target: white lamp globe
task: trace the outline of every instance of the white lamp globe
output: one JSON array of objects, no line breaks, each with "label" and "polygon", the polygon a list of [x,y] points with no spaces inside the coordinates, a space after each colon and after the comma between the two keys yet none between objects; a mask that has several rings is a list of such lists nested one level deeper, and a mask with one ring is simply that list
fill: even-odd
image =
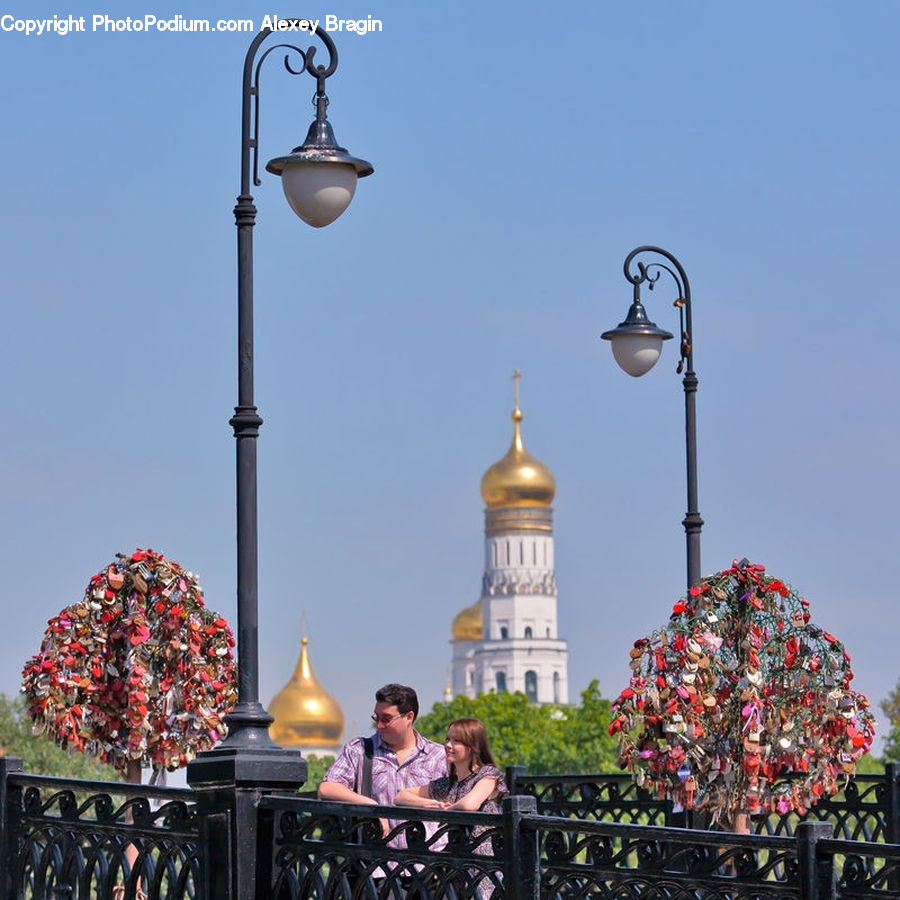
[{"label": "white lamp globe", "polygon": [[326,226],[334,221],[346,210],[354,195],[358,179],[356,168],[352,164],[324,162],[290,162],[281,173],[282,185],[285,196],[291,208],[306,223],[317,228]]},{"label": "white lamp globe", "polygon": [[663,338],[656,335],[637,334],[633,335],[618,335],[611,342],[614,358],[621,369],[631,376],[638,377],[649,371],[656,363],[661,353]]},{"label": "white lamp globe", "polygon": [[600,338],[610,341],[616,362],[627,374],[638,377],[646,373],[654,366],[660,355],[663,341],[674,337],[671,333],[659,328],[648,319],[645,310],[637,295],[629,310],[625,320],[616,327],[603,333]]}]

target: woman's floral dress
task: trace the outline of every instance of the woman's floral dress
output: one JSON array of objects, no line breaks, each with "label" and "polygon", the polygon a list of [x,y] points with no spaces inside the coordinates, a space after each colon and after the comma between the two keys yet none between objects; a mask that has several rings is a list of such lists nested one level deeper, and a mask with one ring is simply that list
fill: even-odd
[{"label": "woman's floral dress", "polygon": [[[495,765],[485,765],[463,779],[451,782],[450,775],[429,782],[429,792],[432,799],[455,803],[468,794],[479,781],[486,777],[496,779],[497,785],[494,795],[482,803],[479,812],[498,814],[501,812],[501,801],[509,792],[502,773]],[[474,853],[479,855],[494,856],[491,839],[486,839],[475,847]],[[493,892],[493,886],[490,878],[484,877],[479,884],[480,897],[489,898]],[[473,842],[489,829],[485,826],[475,826],[472,831]]]}]

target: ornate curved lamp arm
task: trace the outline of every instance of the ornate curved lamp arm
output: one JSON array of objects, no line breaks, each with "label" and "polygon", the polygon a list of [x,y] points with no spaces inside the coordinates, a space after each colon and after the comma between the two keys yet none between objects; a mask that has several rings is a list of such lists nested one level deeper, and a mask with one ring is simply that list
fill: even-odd
[{"label": "ornate curved lamp arm", "polygon": [[[284,67],[290,74],[299,75],[307,72],[316,79],[316,91],[314,98],[317,120],[325,121],[328,100],[325,90],[325,81],[337,70],[338,56],[335,45],[329,35],[317,25],[315,35],[320,38],[329,54],[327,65],[315,64],[316,46],[311,46],[305,51],[293,44],[282,43],[276,44],[266,50],[256,62],[256,55],[260,46],[274,32],[268,29],[260,32],[250,45],[245,60],[243,74],[241,160],[241,195],[248,195],[250,191],[250,179],[252,170],[252,183],[257,186],[261,184],[258,174],[259,95],[260,73],[263,62],[274,50],[283,49],[288,51],[284,57]],[[291,64],[291,53],[297,54],[303,62],[298,69]]]},{"label": "ornate curved lamp arm", "polygon": [[[625,277],[635,288],[635,297],[639,298],[640,284],[647,283],[649,289],[653,290],[662,272],[668,272],[678,287],[679,295],[673,304],[679,309],[680,323],[680,359],[677,369],[679,374],[686,368],[687,373],[693,373],[691,292],[689,281],[686,273],[677,258],[663,248],[651,245],[645,245],[634,249],[626,258],[623,266]],[[654,253],[667,260],[671,265],[657,261],[646,263],[636,259],[640,254]],[[632,262],[636,264],[637,272],[632,271]]]}]

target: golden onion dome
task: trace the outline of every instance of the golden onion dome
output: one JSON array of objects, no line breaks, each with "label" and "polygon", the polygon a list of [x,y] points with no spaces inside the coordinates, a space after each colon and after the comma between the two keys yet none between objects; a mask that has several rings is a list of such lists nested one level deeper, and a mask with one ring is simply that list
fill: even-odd
[{"label": "golden onion dome", "polygon": [[483,625],[481,599],[464,609],[455,616],[452,625],[453,640],[476,641],[481,641],[483,636]]},{"label": "golden onion dome", "polygon": [[339,746],[344,729],[344,716],[338,703],[328,692],[323,689],[314,675],[309,661],[308,638],[304,636],[301,642],[301,654],[290,682],[275,696],[267,708],[274,720],[269,729],[272,740],[282,746]]},{"label": "golden onion dome", "polygon": [[517,385],[515,408],[511,415],[514,426],[512,443],[505,456],[488,468],[482,479],[481,486],[482,498],[488,508],[516,506],[549,506],[553,500],[556,488],[552,472],[545,464],[533,457],[526,451],[521,432],[522,413],[519,407]]}]

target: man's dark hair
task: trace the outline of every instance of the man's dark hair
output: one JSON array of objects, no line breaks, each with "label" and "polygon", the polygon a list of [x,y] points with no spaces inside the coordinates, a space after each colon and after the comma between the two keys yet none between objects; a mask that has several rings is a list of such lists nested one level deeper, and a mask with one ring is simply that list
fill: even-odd
[{"label": "man's dark hair", "polygon": [[411,687],[399,684],[392,683],[384,686],[376,691],[375,698],[377,702],[396,706],[400,714],[406,714],[412,710],[414,721],[418,714],[419,706],[416,691]]}]

